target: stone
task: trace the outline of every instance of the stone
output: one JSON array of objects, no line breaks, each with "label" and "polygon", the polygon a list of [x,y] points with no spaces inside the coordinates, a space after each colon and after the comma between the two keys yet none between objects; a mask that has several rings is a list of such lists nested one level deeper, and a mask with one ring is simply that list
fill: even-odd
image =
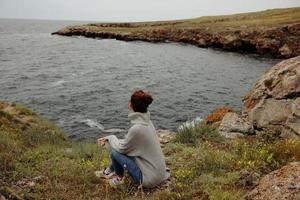
[{"label": "stone", "polygon": [[34,187],[36,184],[36,182],[32,181],[30,181],[27,183],[28,187]]},{"label": "stone", "polygon": [[300,33],[300,23],[294,23],[296,24],[292,24],[287,26],[288,32],[292,34],[299,35]]},{"label": "stone", "polygon": [[237,48],[241,46],[241,39],[236,35],[230,34],[228,35],[227,35],[219,37],[219,41],[223,46],[224,49],[232,49]]},{"label": "stone", "polygon": [[299,200],[300,195],[300,175],[299,177],[300,171],[300,162],[294,162],[285,166],[280,169],[276,170],[265,176],[260,180],[258,186],[248,193],[246,197],[247,200],[280,200],[284,199],[293,200]]},{"label": "stone", "polygon": [[231,112],[233,112],[233,109],[229,107],[223,106],[224,107],[220,107],[215,110],[211,113],[204,119],[204,123],[207,124],[213,124],[213,123],[222,121],[222,120],[226,113]]},{"label": "stone", "polygon": [[275,65],[261,77],[252,90],[246,94],[243,100],[243,116],[246,116],[247,120],[254,125],[254,129],[264,129],[270,127],[275,127],[281,129],[283,137],[292,138],[300,138],[300,56],[279,62],[281,63]]},{"label": "stone", "polygon": [[157,129],[156,132],[159,138],[160,142],[162,145],[168,143],[175,137],[175,133],[168,130],[161,129]]},{"label": "stone", "polygon": [[73,153],[73,149],[71,148],[66,148],[65,151],[66,154],[70,154]]},{"label": "stone", "polygon": [[37,183],[41,183],[44,177],[42,176],[37,176],[33,178],[32,181]]},{"label": "stone", "polygon": [[207,41],[205,39],[201,38],[198,40],[198,45],[201,46],[205,47],[206,45],[207,47]]},{"label": "stone", "polygon": [[293,52],[290,47],[286,44],[282,46],[279,50],[280,54],[284,57],[289,57]]},{"label": "stone", "polygon": [[220,125],[219,130],[220,134],[227,138],[234,138],[244,136],[244,134],[252,134],[254,133],[254,129],[252,125],[239,115],[238,114],[233,112],[229,112],[224,116]]}]

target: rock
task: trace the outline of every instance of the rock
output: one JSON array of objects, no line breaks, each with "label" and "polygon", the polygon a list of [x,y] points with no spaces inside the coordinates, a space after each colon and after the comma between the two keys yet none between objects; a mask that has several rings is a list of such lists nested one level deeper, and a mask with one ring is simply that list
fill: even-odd
[{"label": "rock", "polygon": [[157,129],[159,130],[156,130],[156,132],[159,138],[161,144],[165,144],[168,143],[174,138],[175,134],[175,133],[168,130],[161,129]]},{"label": "rock", "polygon": [[[149,42],[180,42],[195,45],[201,47],[207,47],[220,48],[228,51],[232,51],[256,53],[277,58],[290,58],[294,56],[300,55],[300,43],[299,39],[300,33],[300,24],[298,23],[290,22],[285,25],[279,24],[270,27],[260,26],[258,29],[251,26],[243,25],[240,27],[224,27],[222,30],[217,27],[194,26],[183,28],[179,26],[173,26],[173,22],[167,22],[163,24],[152,24],[153,29],[145,28],[145,25],[141,24],[119,23],[113,23],[77,25],[66,27],[52,33],[53,35],[74,36],[82,36],[92,38],[113,38],[118,40],[131,41],[139,40]],[[169,24],[168,28],[163,26]],[[114,31],[115,28],[121,31]]]},{"label": "rock", "polygon": [[66,148],[65,151],[66,154],[70,154],[73,153],[73,149],[71,148]]},{"label": "rock", "polygon": [[219,130],[220,134],[227,138],[234,138],[243,136],[245,134],[252,134],[254,133],[254,129],[252,125],[236,113],[230,112],[224,116],[220,125]]},{"label": "rock", "polygon": [[256,48],[256,49],[259,54],[266,55],[270,55],[275,54],[277,53],[279,48],[280,48],[280,41],[276,39],[268,38],[258,38],[255,40]]},{"label": "rock", "polygon": [[300,162],[293,162],[286,166],[285,166],[278,170],[274,171],[262,178],[259,182],[258,186],[247,194],[246,200],[281,200],[285,199],[290,200],[299,200],[300,195]]},{"label": "rock", "polygon": [[292,24],[287,26],[288,32],[292,34],[299,35],[300,33],[300,23],[294,23],[296,24]]},{"label": "rock", "polygon": [[224,49],[233,49],[237,48],[241,46],[241,39],[236,35],[230,34],[228,35],[227,35],[219,37],[219,41],[223,46]]},{"label": "rock", "polygon": [[27,183],[27,186],[29,187],[33,187],[37,184],[35,183],[37,182],[31,181]]},{"label": "rock", "polygon": [[32,181],[36,183],[41,183],[44,177],[42,176],[37,176],[33,178]]},{"label": "rock", "polygon": [[17,181],[15,185],[19,187],[20,188],[25,188],[29,187],[30,188],[35,187],[37,183],[41,183],[42,182],[44,177],[42,176],[37,176],[31,179],[31,180],[24,178],[18,181]]},{"label": "rock", "polygon": [[300,138],[300,56],[298,56],[281,62],[273,67],[261,77],[254,87],[243,99],[243,113],[256,129],[263,129],[271,126],[282,129],[282,136],[292,138]]},{"label": "rock", "polygon": [[257,185],[261,177],[260,174],[252,171],[248,171],[247,169],[244,169],[240,171],[240,176],[238,182],[237,180],[237,184],[245,188],[252,188]]},{"label": "rock", "polygon": [[215,110],[211,113],[204,119],[204,123],[207,124],[211,124],[213,123],[222,121],[222,120],[226,113],[231,112],[233,112],[233,109],[229,107],[223,106],[224,107],[220,107]]},{"label": "rock", "polygon": [[205,47],[206,45],[207,47],[207,41],[205,39],[201,38],[198,40],[198,45],[201,46]]},{"label": "rock", "polygon": [[282,46],[279,50],[279,51],[283,58],[284,57],[289,57],[293,52],[290,47],[286,44]]}]

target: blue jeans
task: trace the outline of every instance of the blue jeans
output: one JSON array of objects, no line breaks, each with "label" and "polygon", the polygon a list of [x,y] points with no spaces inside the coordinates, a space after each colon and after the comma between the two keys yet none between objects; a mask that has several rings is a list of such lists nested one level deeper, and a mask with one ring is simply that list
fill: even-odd
[{"label": "blue jeans", "polygon": [[135,184],[141,184],[143,179],[142,173],[140,169],[135,162],[135,161],[134,157],[131,157],[124,154],[119,153],[119,152],[112,148],[111,149],[111,160],[110,169],[115,172],[118,176],[122,176],[124,175],[124,171],[125,167],[127,169],[129,174],[132,178]]}]

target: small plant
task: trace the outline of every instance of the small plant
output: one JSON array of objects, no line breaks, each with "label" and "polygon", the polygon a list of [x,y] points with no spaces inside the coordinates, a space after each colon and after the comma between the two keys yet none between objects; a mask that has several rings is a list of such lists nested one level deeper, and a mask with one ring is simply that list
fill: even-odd
[{"label": "small plant", "polygon": [[279,139],[280,139],[281,131],[280,129],[276,128],[270,128],[272,127],[269,128],[259,132],[258,135],[259,138],[264,142],[270,143],[275,141]]},{"label": "small plant", "polygon": [[273,152],[269,150],[268,145],[265,144],[260,142],[253,143],[241,140],[238,140],[233,144],[236,156],[236,164],[239,169],[248,169],[248,170],[257,172],[261,174],[267,173],[277,168],[279,165],[275,158],[274,159],[274,154]]},{"label": "small plant", "polygon": [[196,145],[199,141],[207,141],[205,140],[214,141],[219,141],[223,140],[223,138],[218,132],[215,128],[209,125],[203,124],[205,123],[200,122],[194,126],[184,126],[177,130],[177,133],[175,138],[175,142],[179,142],[179,143]]},{"label": "small plant", "polygon": [[16,103],[15,108],[19,113],[19,114],[24,115],[36,115],[33,111],[18,104],[17,105]]},{"label": "small plant", "polygon": [[300,142],[299,140],[287,139],[279,139],[268,146],[268,150],[273,153],[273,157],[282,165],[283,165],[289,162],[295,161],[299,161],[300,159]]}]

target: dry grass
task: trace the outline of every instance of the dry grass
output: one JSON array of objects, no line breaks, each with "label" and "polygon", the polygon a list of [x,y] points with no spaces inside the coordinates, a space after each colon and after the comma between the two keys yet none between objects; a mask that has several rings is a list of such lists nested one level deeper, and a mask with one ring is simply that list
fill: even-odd
[{"label": "dry grass", "polygon": [[[261,27],[270,27],[300,22],[300,9],[298,6],[297,8],[275,9],[258,12],[244,13],[240,14],[217,16],[206,16],[192,19],[180,20],[167,21],[147,22],[125,23],[121,23],[116,25],[116,27],[104,27],[105,24],[97,23],[86,25],[89,30],[93,31],[114,32],[114,33],[127,34],[133,32],[139,32],[163,29],[193,29],[198,28],[216,32],[221,31],[228,29],[245,29]],[[125,24],[129,25],[131,27],[121,27]]]}]

